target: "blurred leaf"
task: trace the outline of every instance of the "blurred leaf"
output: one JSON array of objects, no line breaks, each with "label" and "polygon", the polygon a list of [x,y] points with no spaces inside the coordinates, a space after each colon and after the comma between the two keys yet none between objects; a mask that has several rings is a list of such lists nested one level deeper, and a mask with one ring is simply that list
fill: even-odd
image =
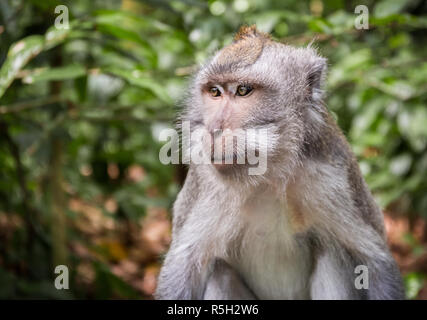
[{"label": "blurred leaf", "polygon": [[57,29],[53,27],[48,30],[45,36],[33,35],[25,38],[12,45],[8,52],[7,58],[0,70],[0,98],[15,78],[20,70],[33,58],[43,51],[51,48],[59,44],[65,40],[70,31],[65,29]]},{"label": "blurred leaf", "polygon": [[404,279],[406,291],[406,295],[408,299],[415,299],[418,294],[420,290],[423,286],[424,280],[425,282],[425,277],[422,275],[418,273],[413,272],[404,276]]},{"label": "blurred leaf", "polygon": [[398,13],[407,5],[408,1],[406,0],[383,0],[376,3],[374,10],[374,15],[377,17],[385,17],[394,14]]},{"label": "blurred leaf", "polygon": [[44,39],[42,36],[34,35],[19,41],[12,46],[9,50],[6,62],[3,65],[0,71],[0,97],[3,95],[5,91],[14,79],[18,73],[28,62],[32,58],[37,55],[43,50],[44,44]]},{"label": "blurred leaf", "polygon": [[71,64],[63,67],[53,68],[47,68],[32,70],[31,71],[23,70],[26,71],[29,73],[23,78],[23,82],[29,84],[41,81],[63,80],[77,78],[86,75],[86,70],[84,66],[75,64]]},{"label": "blurred leaf", "polygon": [[332,34],[332,24],[331,24],[326,20],[321,18],[317,18],[312,20],[308,23],[309,28],[313,31],[321,33],[330,34]]},{"label": "blurred leaf", "polygon": [[149,90],[159,98],[163,101],[168,104],[172,104],[172,100],[163,86],[155,82],[152,78],[145,75],[141,71],[137,70],[122,70],[111,67],[112,68],[105,68],[105,71],[112,74],[122,78],[129,82],[130,84]]}]

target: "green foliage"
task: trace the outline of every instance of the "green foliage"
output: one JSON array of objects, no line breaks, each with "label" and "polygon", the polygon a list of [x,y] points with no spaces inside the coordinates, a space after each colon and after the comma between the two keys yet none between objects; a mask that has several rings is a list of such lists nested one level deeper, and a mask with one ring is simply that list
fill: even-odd
[{"label": "green foliage", "polygon": [[[98,200],[112,197],[118,205],[118,219],[128,219],[134,223],[152,207],[170,208],[179,188],[175,175],[177,168],[162,165],[157,158],[160,146],[156,133],[160,127],[171,126],[191,72],[217,49],[229,43],[240,25],[256,23],[258,28],[289,44],[306,46],[314,39],[320,53],[330,59],[326,102],[350,141],[370,188],[383,207],[413,217],[426,216],[427,212],[427,86],[426,40],[427,16],[423,15],[421,1],[365,1],[370,13],[369,30],[355,30],[354,25],[356,1],[323,0],[311,1],[247,0],[183,1],[60,1],[70,9],[70,30],[54,28],[56,1],[3,1],[0,5],[0,62],[0,218],[17,214],[24,226],[0,247],[0,296],[55,297],[44,286],[53,273],[33,274],[19,264],[24,258],[30,266],[44,254],[41,270],[52,270],[50,251],[52,239],[48,230],[57,203],[48,196],[54,182],[50,175],[59,151],[62,177],[60,197],[82,199],[102,207]],[[94,261],[95,287],[93,297],[137,297],[136,293],[108,270],[104,261]],[[144,168],[143,181],[129,182],[128,171],[135,164]],[[418,294],[420,279],[415,274],[407,277],[409,298]],[[72,227],[65,231],[69,241],[84,241]],[[22,250],[31,241],[46,243],[37,249]],[[83,289],[75,289],[70,296],[87,297]],[[68,220],[75,220],[76,213],[71,209],[67,212]],[[39,292],[29,284],[40,280]],[[12,285],[17,276],[23,282],[16,286]],[[80,258],[73,256],[71,263],[78,265]]]},{"label": "green foliage", "polygon": [[408,299],[415,299],[420,290],[423,286],[425,280],[425,276],[421,274],[417,273],[411,273],[407,275],[406,275],[404,280],[406,291],[406,292]]}]

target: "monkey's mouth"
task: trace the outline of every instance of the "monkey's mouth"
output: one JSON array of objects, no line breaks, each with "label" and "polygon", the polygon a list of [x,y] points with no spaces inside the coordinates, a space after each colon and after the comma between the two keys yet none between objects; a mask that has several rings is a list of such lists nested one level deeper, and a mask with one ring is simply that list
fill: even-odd
[{"label": "monkey's mouth", "polygon": [[229,165],[238,164],[237,161],[238,157],[236,153],[232,153],[234,154],[226,155],[223,154],[223,155],[219,157],[215,157],[215,155],[211,155],[211,163],[215,165]]},{"label": "monkey's mouth", "polygon": [[231,168],[240,167],[245,167],[253,163],[257,163],[260,153],[259,147],[255,146],[254,145],[253,150],[248,147],[246,140],[242,140],[243,145],[238,144],[238,139],[234,139],[230,144],[222,137],[217,137],[217,139],[212,140],[207,144],[205,144],[205,152],[207,152],[210,159],[211,164],[217,169]]},{"label": "monkey's mouth", "polygon": [[243,166],[250,165],[250,162],[246,153],[238,154],[234,152],[229,154],[215,155],[211,154],[211,164],[218,168],[237,166]]}]

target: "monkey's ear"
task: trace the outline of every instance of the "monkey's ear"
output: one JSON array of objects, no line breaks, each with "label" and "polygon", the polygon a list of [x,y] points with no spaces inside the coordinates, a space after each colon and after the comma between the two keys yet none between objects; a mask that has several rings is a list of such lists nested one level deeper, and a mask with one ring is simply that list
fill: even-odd
[{"label": "monkey's ear", "polygon": [[317,56],[313,61],[307,76],[307,82],[309,89],[309,93],[313,101],[317,101],[322,99],[323,92],[323,88],[326,76],[327,68],[327,61],[325,58]]}]

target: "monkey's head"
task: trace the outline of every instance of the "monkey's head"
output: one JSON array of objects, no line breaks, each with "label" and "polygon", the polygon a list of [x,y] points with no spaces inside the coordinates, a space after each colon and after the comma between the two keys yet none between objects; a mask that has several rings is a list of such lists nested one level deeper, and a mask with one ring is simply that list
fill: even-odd
[{"label": "monkey's head", "polygon": [[[321,88],[326,66],[326,60],[318,55],[313,48],[295,48],[272,40],[269,35],[260,32],[253,27],[242,27],[231,44],[219,51],[199,71],[195,76],[187,103],[187,109],[182,119],[190,121],[192,130],[202,128],[208,132],[211,138],[209,142],[203,142],[205,151],[213,162],[229,160],[229,164],[213,163],[213,167],[222,174],[230,176],[248,174],[248,147],[255,149],[255,156],[261,159],[262,155],[268,159],[266,173],[277,174],[270,171],[273,166],[283,171],[291,171],[298,162],[308,135],[314,135],[323,124],[325,109],[321,102]],[[267,138],[254,135],[246,136],[246,148],[238,145],[238,139],[234,138],[231,149],[226,150],[224,138],[231,134],[236,137],[250,130],[261,133],[260,129],[267,130]],[[237,156],[243,156],[246,161],[242,164],[237,161]],[[223,149],[216,154],[214,150]]]}]

